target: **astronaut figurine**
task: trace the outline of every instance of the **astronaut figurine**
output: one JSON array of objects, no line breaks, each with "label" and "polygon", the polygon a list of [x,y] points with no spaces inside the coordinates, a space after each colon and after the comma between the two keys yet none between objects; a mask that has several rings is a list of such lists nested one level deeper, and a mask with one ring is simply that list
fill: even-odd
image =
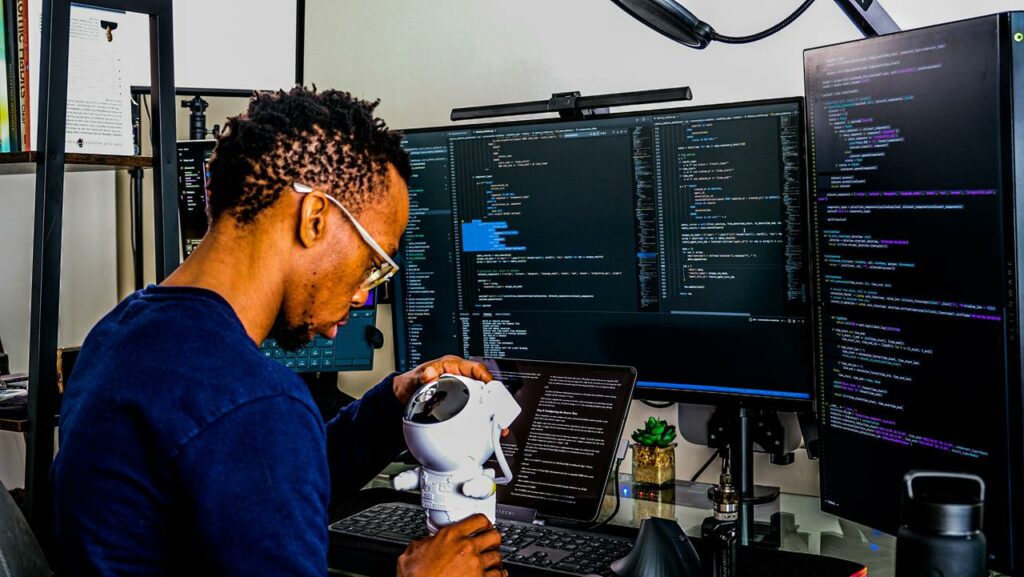
[{"label": "astronaut figurine", "polygon": [[[500,381],[485,383],[467,377],[445,374],[437,380],[418,389],[406,409],[403,421],[404,434],[408,448],[422,466],[395,476],[394,489],[407,491],[420,488],[429,531],[433,535],[441,528],[477,513],[485,514],[494,524],[496,507],[495,494],[496,485],[511,482],[512,475],[500,446],[501,432],[510,425],[521,412],[519,405]],[[496,480],[494,470],[481,467],[494,453],[504,475]]]}]

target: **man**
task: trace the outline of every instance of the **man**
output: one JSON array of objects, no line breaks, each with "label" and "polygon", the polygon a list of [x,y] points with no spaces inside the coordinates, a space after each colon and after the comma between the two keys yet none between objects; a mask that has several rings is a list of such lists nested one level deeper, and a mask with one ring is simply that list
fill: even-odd
[{"label": "man", "polygon": [[[160,286],[149,287],[125,299],[94,328],[86,340],[63,403],[60,450],[54,464],[57,536],[65,575],[326,575],[328,504],[350,496],[402,450],[401,411],[415,389],[446,371],[489,380],[484,366],[450,356],[384,380],[324,426],[302,380],[261,353],[257,346],[270,334],[285,348],[296,348],[319,333],[332,338],[352,307],[364,303],[371,288],[390,277],[397,268],[391,259],[408,219],[409,162],[396,135],[372,114],[376,105],[354,99],[347,92],[295,90],[255,95],[246,114],[229,120],[209,166],[209,234],[186,262]],[[479,515],[409,547],[397,566],[400,575],[502,576],[498,533]]]}]

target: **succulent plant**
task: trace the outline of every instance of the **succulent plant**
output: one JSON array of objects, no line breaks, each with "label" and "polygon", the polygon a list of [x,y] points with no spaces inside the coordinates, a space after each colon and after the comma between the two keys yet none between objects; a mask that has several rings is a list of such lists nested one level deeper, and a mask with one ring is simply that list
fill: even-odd
[{"label": "succulent plant", "polygon": [[646,446],[667,447],[672,444],[676,436],[676,427],[673,425],[668,425],[666,421],[657,419],[653,416],[648,418],[643,429],[638,429],[632,433],[631,437],[638,444]]}]

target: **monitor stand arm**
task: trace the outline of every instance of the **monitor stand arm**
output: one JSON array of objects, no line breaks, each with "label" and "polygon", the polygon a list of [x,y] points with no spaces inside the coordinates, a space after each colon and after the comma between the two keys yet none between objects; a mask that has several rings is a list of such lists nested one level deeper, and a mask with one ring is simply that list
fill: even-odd
[{"label": "monitor stand arm", "polygon": [[751,420],[753,416],[751,409],[740,407],[733,425],[732,436],[729,447],[729,467],[740,498],[739,530],[740,544],[745,545],[750,544],[754,522],[754,506],[758,504],[770,503],[779,497],[779,488],[767,488],[766,493],[756,493],[754,485],[754,439],[752,433]]},{"label": "monitor stand arm", "polygon": [[835,0],[838,5],[862,33],[866,38],[900,31],[900,28],[881,5],[879,0]]},{"label": "monitor stand arm", "polygon": [[[777,487],[754,487],[754,449],[755,443],[769,450],[773,463],[784,464],[792,463],[792,454],[785,451],[780,442],[784,435],[784,429],[775,412],[739,407],[718,407],[708,423],[710,445],[719,448],[728,447],[729,472],[741,501],[739,520],[739,535],[741,544],[748,545],[754,535],[754,506],[773,502],[779,497],[780,491]],[[709,490],[709,498],[713,498],[711,493],[717,489],[713,486]]]}]

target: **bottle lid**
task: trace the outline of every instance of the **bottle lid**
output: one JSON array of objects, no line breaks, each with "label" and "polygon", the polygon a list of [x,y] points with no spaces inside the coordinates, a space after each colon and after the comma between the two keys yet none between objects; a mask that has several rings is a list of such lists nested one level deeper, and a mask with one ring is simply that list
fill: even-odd
[{"label": "bottle lid", "polygon": [[[905,477],[904,512],[904,524],[914,530],[944,536],[966,536],[981,532],[983,523],[984,481],[975,475],[919,472],[911,472]],[[976,495],[963,490],[963,484],[950,484],[950,480],[970,481],[977,484],[980,489]],[[922,478],[942,480],[930,486],[919,486],[915,489],[914,481]]]}]

